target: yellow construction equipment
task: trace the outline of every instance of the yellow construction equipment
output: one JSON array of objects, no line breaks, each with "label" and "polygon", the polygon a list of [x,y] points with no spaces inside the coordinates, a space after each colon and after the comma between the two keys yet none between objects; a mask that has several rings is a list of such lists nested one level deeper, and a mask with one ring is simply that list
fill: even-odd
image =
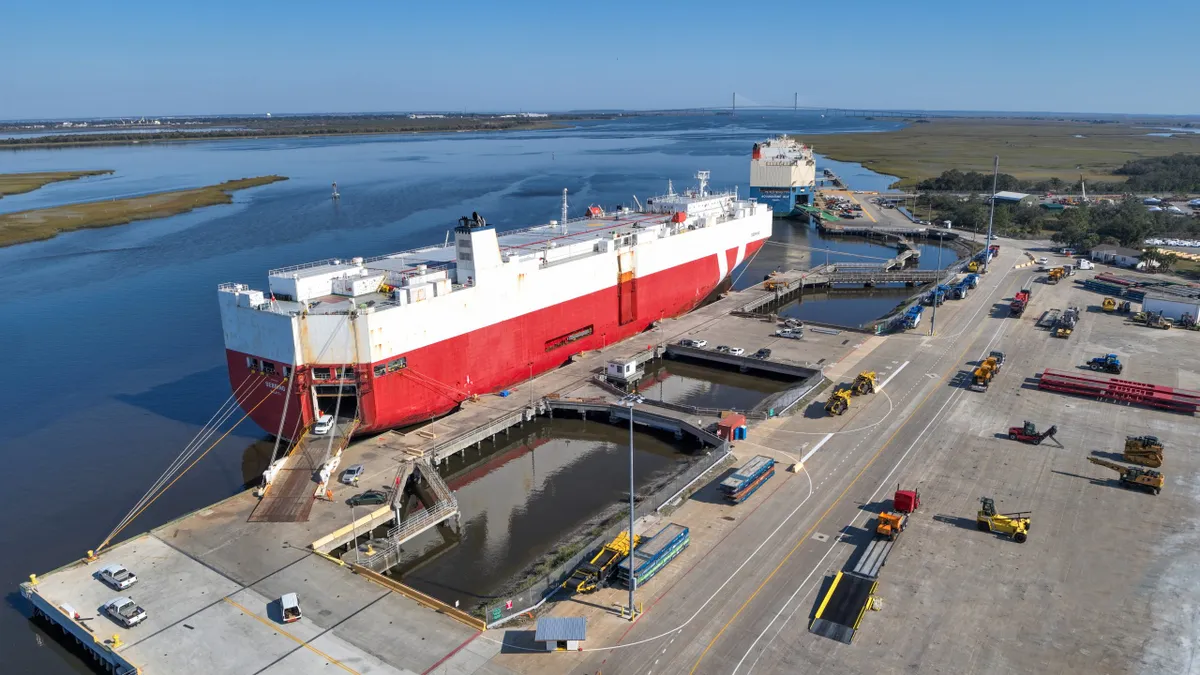
[{"label": "yellow construction equipment", "polygon": [[851,387],[853,395],[863,395],[876,392],[877,373],[873,371],[862,371],[857,376]]},{"label": "yellow construction equipment", "polygon": [[[563,582],[562,587],[580,593],[591,593],[607,580],[616,569],[617,565],[629,555],[630,551],[628,532],[623,530],[609,543],[603,546],[590,561],[583,562],[574,570],[569,578]],[[641,537],[635,535],[633,544],[634,548],[640,543]]]},{"label": "yellow construction equipment", "polygon": [[1151,470],[1124,466],[1110,461],[1095,457],[1087,457],[1088,461],[1094,464],[1108,468],[1118,472],[1120,483],[1123,487],[1142,489],[1158,496],[1165,482],[1163,475],[1159,472]]},{"label": "yellow construction equipment", "polygon": [[876,530],[876,534],[881,537],[885,537],[894,541],[905,528],[907,524],[908,515],[904,514],[886,511],[879,513]]},{"label": "yellow construction equipment", "polygon": [[1110,297],[1103,298],[1102,307],[1103,311],[1108,312],[1114,312],[1117,308],[1117,303],[1115,299]]},{"label": "yellow construction equipment", "polygon": [[1022,543],[1026,541],[1031,524],[1030,512],[1022,512],[1006,514],[1000,514],[996,512],[993,498],[983,497],[980,499],[982,506],[977,515],[977,525],[980,530],[1003,534],[1011,537],[1015,542]]},{"label": "yellow construction equipment", "polygon": [[972,260],[967,267],[967,271],[971,273],[978,273],[982,269],[982,265],[977,261]]},{"label": "yellow construction equipment", "polygon": [[1050,270],[1047,275],[1047,283],[1054,284],[1059,282],[1065,274],[1065,270],[1061,267],[1057,267]]},{"label": "yellow construction equipment", "polygon": [[1156,436],[1141,436],[1139,437],[1127,437],[1123,455],[1124,461],[1154,468],[1162,466],[1164,455],[1164,446]]},{"label": "yellow construction equipment", "polygon": [[830,396],[825,406],[825,410],[832,415],[841,415],[848,409],[852,395],[850,389],[837,389]]}]

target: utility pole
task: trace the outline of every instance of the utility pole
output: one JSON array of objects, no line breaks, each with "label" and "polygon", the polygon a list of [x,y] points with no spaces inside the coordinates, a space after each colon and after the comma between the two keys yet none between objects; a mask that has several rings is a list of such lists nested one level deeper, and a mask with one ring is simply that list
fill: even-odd
[{"label": "utility pole", "polygon": [[798,112],[798,92],[797,92],[795,93],[794,94],[794,113]]},{"label": "utility pole", "polygon": [[[930,324],[930,336],[934,336],[936,321],[936,311],[938,304],[937,294],[938,290],[936,286],[933,292],[933,305]],[[938,249],[938,258],[937,267],[940,272],[942,270],[941,261],[942,248],[939,244]],[[941,286],[939,277],[939,286]]]},{"label": "utility pole", "polygon": [[993,226],[995,207],[995,199],[997,190],[998,172],[998,154],[994,158],[994,165],[993,186],[986,243],[985,247],[983,273],[986,273],[990,262],[990,249],[993,236]]},{"label": "utility pole", "polygon": [[356,523],[354,505],[351,503],[350,508],[352,521],[351,521],[353,541],[356,553],[356,563],[361,563],[360,554],[360,548],[357,540]]},{"label": "utility pole", "polygon": [[636,618],[634,600],[636,581],[633,553],[635,512],[634,485],[634,407],[636,399],[629,398],[629,430],[630,434],[629,449],[629,471],[630,481],[629,488],[630,492],[629,503],[629,523],[628,540],[630,548],[630,567],[629,590],[629,616],[631,622]]},{"label": "utility pole", "polygon": [[731,111],[732,113],[736,113],[736,92],[734,92],[732,96],[732,100]]}]

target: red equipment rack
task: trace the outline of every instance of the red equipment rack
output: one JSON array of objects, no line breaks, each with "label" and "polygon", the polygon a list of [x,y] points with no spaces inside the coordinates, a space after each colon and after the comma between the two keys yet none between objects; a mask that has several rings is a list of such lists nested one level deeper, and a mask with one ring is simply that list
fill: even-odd
[{"label": "red equipment rack", "polygon": [[1188,414],[1193,414],[1200,410],[1200,392],[1120,379],[1108,379],[1090,375],[1046,369],[1041,375],[1038,386],[1041,389],[1107,400],[1126,402]]}]

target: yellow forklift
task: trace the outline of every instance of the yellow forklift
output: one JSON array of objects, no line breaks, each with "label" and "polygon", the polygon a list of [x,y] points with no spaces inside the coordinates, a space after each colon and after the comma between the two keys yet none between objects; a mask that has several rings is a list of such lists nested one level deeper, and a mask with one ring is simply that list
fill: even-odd
[{"label": "yellow forklift", "polygon": [[1005,514],[1000,514],[996,512],[994,501],[991,497],[982,497],[980,501],[982,506],[977,515],[977,521],[978,529],[1008,536],[1018,543],[1024,543],[1027,539],[1031,524],[1030,512],[1021,512]]}]

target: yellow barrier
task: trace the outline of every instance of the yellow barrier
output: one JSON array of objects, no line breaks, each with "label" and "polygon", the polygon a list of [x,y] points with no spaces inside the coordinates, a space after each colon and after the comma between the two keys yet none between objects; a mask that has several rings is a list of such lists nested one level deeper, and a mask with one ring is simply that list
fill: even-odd
[{"label": "yellow barrier", "polygon": [[329,534],[322,537],[310,544],[311,549],[318,552],[331,542],[355,531],[360,530],[372,522],[380,516],[391,513],[391,505],[385,505],[365,516],[358,518],[351,524],[342,527]]},{"label": "yellow barrier", "polygon": [[350,563],[349,565],[354,572],[384,587],[399,593],[430,609],[446,615],[455,620],[481,632],[487,628],[484,621],[416,590],[401,583],[356,564]]}]

